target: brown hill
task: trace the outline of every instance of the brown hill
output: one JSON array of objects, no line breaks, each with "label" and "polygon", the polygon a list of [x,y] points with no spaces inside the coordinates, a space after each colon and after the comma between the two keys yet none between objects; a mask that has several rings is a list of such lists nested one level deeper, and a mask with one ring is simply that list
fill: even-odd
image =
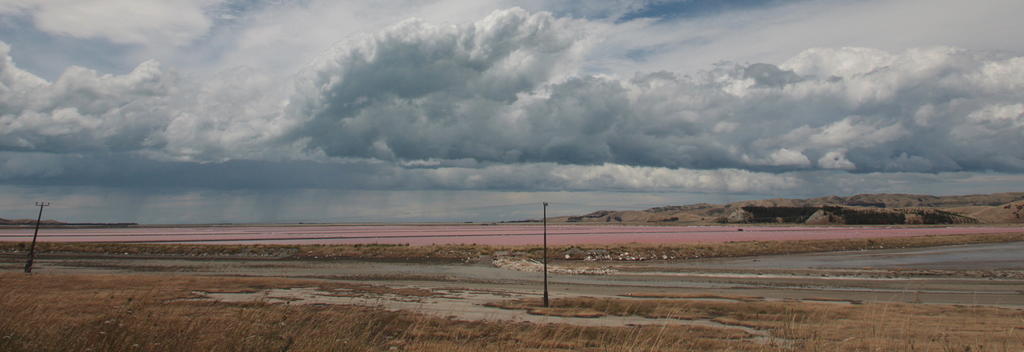
[{"label": "brown hill", "polygon": [[774,199],[743,201],[720,205],[702,203],[693,205],[657,207],[641,211],[617,211],[603,210],[584,215],[553,218],[551,221],[600,223],[771,223],[842,224],[909,224],[1024,223],[1024,192],[977,195],[938,196],[906,194],[864,194],[847,197],[832,196],[807,199]]},{"label": "brown hill", "polygon": [[1024,201],[1012,202],[996,206],[972,206],[949,208],[948,210],[953,212],[974,218],[984,223],[1024,223]]},{"label": "brown hill", "polygon": [[781,206],[812,206],[835,205],[886,208],[925,207],[942,208],[977,206],[1000,206],[1009,203],[1024,200],[1024,192],[1014,192],[979,195],[938,196],[907,194],[861,194],[848,197],[831,196],[807,199],[775,199],[744,201],[729,204],[736,205]]}]

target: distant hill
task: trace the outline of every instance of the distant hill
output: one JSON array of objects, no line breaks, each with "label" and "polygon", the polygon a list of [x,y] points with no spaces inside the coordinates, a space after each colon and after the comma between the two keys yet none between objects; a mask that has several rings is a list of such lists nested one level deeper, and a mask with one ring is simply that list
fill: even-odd
[{"label": "distant hill", "polygon": [[[55,220],[41,220],[40,223],[45,226],[132,226],[139,225],[136,223],[68,223]],[[8,219],[0,218],[0,226],[25,226],[30,225],[34,226],[36,223],[36,219]]]},{"label": "distant hill", "polygon": [[690,205],[658,207],[640,211],[625,211],[603,210],[583,215],[552,218],[554,222],[617,223],[688,223],[692,224],[737,223],[841,224],[991,224],[1024,223],[1024,192],[978,195],[940,196],[905,194],[864,194],[847,197],[834,196],[806,199],[774,199],[743,201],[721,205],[703,203]]},{"label": "distant hill", "polygon": [[[0,218],[0,225],[36,225],[36,219],[8,219]],[[54,220],[42,220],[40,224],[51,225],[64,225],[65,223]]]}]

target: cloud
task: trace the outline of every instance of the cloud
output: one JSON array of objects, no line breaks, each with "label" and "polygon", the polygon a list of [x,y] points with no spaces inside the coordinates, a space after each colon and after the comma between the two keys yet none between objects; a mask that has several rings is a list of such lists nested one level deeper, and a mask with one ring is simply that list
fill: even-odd
[{"label": "cloud", "polygon": [[4,62],[0,68],[0,102],[0,149],[11,151],[37,151],[70,153],[135,150],[150,146],[156,142],[151,137],[161,129],[165,121],[176,112],[165,100],[175,89],[176,76],[162,71],[157,62],[144,62],[128,74],[116,76],[100,74],[92,70],[78,67],[69,68],[57,81],[50,83],[17,68],[7,54],[8,47],[0,42],[0,61]]},{"label": "cloud", "polygon": [[[818,165],[824,169],[836,169],[851,170],[856,169],[856,165],[848,160],[845,155],[847,150],[841,149],[828,152],[818,160]],[[906,153],[900,156],[902,157],[906,157]]]},{"label": "cloud", "polygon": [[225,71],[200,82],[163,68],[157,61],[145,61],[124,75],[103,74],[83,67],[70,67],[53,83],[18,68],[8,54],[10,48],[0,41],[0,151],[57,153],[82,155],[124,153],[132,153],[160,160],[213,162],[237,159],[279,158],[283,156],[302,158],[286,145],[273,142],[279,133],[289,128],[281,113],[285,94],[278,85],[259,72],[243,68]]},{"label": "cloud", "polygon": [[297,188],[399,190],[466,190],[597,191],[672,191],[746,193],[767,193],[797,190],[808,183],[797,174],[777,174],[734,169],[710,170],[689,170],[607,164],[590,166],[535,163],[423,167],[409,167],[378,161],[360,160],[328,162],[306,161],[262,161],[244,160],[209,163],[155,160],[129,154],[81,156],[49,153],[20,153],[0,152],[0,180],[7,184],[42,185],[101,186],[139,188],[160,188],[173,187],[227,189],[268,189]]},{"label": "cloud", "polygon": [[333,156],[403,161],[434,159],[470,159],[485,163],[550,163],[588,165],[612,164],[687,169],[733,168],[779,172],[815,168],[868,172],[889,171],[1022,171],[1023,154],[1010,146],[1022,146],[1020,124],[1001,123],[1000,133],[984,140],[966,138],[964,130],[979,134],[980,117],[970,118],[975,111],[1013,105],[1024,97],[1017,88],[1024,61],[1018,57],[946,47],[912,49],[897,53],[865,48],[816,48],[800,53],[781,65],[723,63],[692,77],[669,72],[641,73],[631,78],[584,74],[572,65],[555,66],[554,62],[575,61],[585,36],[576,35],[577,28],[543,14],[532,15],[517,10],[495,13],[483,21],[464,27],[436,27],[411,21],[369,38],[340,45],[309,69],[292,99],[289,113],[301,121],[292,138],[308,138],[308,148]]},{"label": "cloud", "polygon": [[[807,175],[976,172],[1024,173],[1024,110],[1024,58],[1012,54],[934,46],[897,51],[854,47],[808,49],[779,64],[722,62],[695,74],[664,71],[641,72],[627,76],[591,73],[585,68],[588,53],[601,43],[594,31],[607,24],[514,9],[497,11],[475,22],[439,25],[413,18],[376,32],[348,38],[321,55],[290,80],[250,67],[234,67],[209,76],[184,74],[155,61],[145,61],[124,74],[108,74],[73,66],[51,82],[16,67],[7,44],[0,47],[0,179],[23,183],[35,175],[55,183],[126,183],[223,187],[343,187],[429,189],[657,190],[678,189],[712,192],[795,192],[823,181],[808,181]],[[119,178],[102,168],[131,172]]]},{"label": "cloud", "polygon": [[[638,71],[654,71],[663,70],[688,73],[703,69],[722,60],[750,63],[779,64],[809,48],[820,47],[863,47],[895,53],[911,48],[943,45],[981,51],[1005,51],[1024,55],[1024,43],[1010,40],[1004,33],[1012,33],[1017,14],[1024,10],[1024,3],[1013,0],[988,0],[984,6],[956,0],[874,0],[852,1],[820,0],[816,1],[771,1],[759,6],[733,6],[727,11],[704,13],[698,16],[679,16],[655,21],[640,19],[622,23],[604,34],[608,44],[590,54],[588,70],[630,75]],[[700,7],[702,1],[681,1],[682,7]],[[650,1],[649,9],[657,10],[659,1]]]},{"label": "cloud", "polygon": [[66,172],[59,156],[43,153],[20,153],[0,152],[0,180],[6,180],[27,179],[39,177],[45,178],[58,176]]},{"label": "cloud", "polygon": [[[578,21],[558,19],[546,13],[531,14],[518,9],[496,12],[481,20],[465,26],[434,26],[418,20],[405,21],[376,35],[355,39],[334,48],[309,67],[298,82],[297,94],[292,97],[287,113],[296,118],[305,120],[304,127],[294,133],[311,138],[310,146],[322,149],[329,155],[363,157],[412,159],[433,157],[446,159],[476,156],[469,150],[495,142],[486,134],[472,135],[477,127],[490,128],[489,124],[505,122],[514,126],[514,116],[491,116],[499,110],[521,99],[518,95],[534,93],[542,84],[550,83],[578,60],[584,34]],[[434,139],[451,137],[453,145],[439,145]],[[497,151],[491,149],[481,152],[493,155]]]},{"label": "cloud", "polygon": [[182,46],[207,32],[211,25],[211,20],[204,14],[204,8],[215,4],[214,0],[188,0],[171,2],[156,0],[56,0],[39,2],[33,1],[17,1],[0,5],[0,14],[27,14],[31,16],[34,24],[38,29],[52,34],[84,38],[102,38],[117,43],[129,44]]},{"label": "cloud", "polygon": [[429,180],[431,188],[454,189],[524,189],[547,190],[624,190],[628,191],[685,190],[693,192],[764,193],[796,189],[804,183],[797,176],[754,172],[734,169],[702,170],[673,169],[653,167],[638,167],[615,164],[606,164],[589,166],[579,165],[561,165],[550,163],[496,165],[479,168],[463,168],[453,167],[423,170],[418,171],[424,179]]},{"label": "cloud", "polygon": [[753,165],[784,166],[792,166],[805,167],[810,165],[810,161],[801,151],[784,148],[780,148],[770,154],[767,158],[761,159],[753,159],[748,156],[744,155],[744,162]]}]

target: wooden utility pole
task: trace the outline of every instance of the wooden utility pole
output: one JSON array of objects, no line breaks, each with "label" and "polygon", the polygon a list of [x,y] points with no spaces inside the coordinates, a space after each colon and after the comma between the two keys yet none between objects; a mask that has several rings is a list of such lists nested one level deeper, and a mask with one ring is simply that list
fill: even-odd
[{"label": "wooden utility pole", "polygon": [[51,205],[49,202],[36,202],[35,205],[39,207],[39,211],[36,224],[32,242],[30,248],[26,264],[24,269],[25,273],[31,273],[34,257],[34,250],[36,243],[41,220],[41,216],[43,211],[43,207]]},{"label": "wooden utility pole", "polygon": [[548,257],[547,248],[547,242],[546,219],[546,209],[549,204],[547,202],[543,202],[543,260],[544,282],[544,290],[543,303],[544,307],[549,307],[548,277],[547,268],[547,261]]}]

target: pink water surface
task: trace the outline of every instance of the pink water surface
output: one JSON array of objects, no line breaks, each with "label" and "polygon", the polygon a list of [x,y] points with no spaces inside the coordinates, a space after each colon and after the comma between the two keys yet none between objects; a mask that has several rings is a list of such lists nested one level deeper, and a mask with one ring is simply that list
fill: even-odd
[{"label": "pink water surface", "polygon": [[[168,243],[246,244],[366,244],[370,243],[423,245],[438,244],[471,244],[514,245],[539,244],[542,240],[542,227],[538,225],[336,225],[311,226],[275,225],[269,226],[131,227],[127,228],[45,228],[40,231],[39,241],[46,242]],[[550,225],[548,229],[548,243],[555,245],[580,244],[725,242],[732,241],[903,237],[929,235],[978,234],[1024,232],[1024,226],[1004,227],[939,227],[935,226],[909,227],[868,226],[858,227],[786,227],[764,226],[692,226],[688,227],[658,226],[570,225]],[[33,228],[1,228],[0,241],[31,242]]]}]

